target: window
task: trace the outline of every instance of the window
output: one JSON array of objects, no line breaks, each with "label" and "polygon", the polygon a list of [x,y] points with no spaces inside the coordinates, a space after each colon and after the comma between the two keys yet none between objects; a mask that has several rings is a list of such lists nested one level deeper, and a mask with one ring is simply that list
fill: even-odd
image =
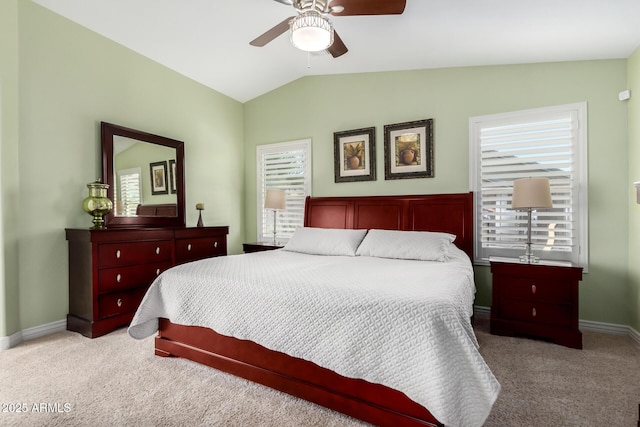
[{"label": "window", "polygon": [[491,256],[516,257],[524,253],[527,236],[527,212],[511,210],[513,181],[519,178],[534,177],[546,177],[550,180],[553,208],[532,212],[532,247],[536,256],[546,260],[569,261],[587,268],[587,110],[586,103],[552,107],[470,118],[470,145],[471,185],[475,198],[475,255],[477,264],[486,264]]},{"label": "window", "polygon": [[257,220],[258,240],[265,241],[273,241],[274,223],[273,218],[274,212],[263,208],[267,189],[283,189],[286,193],[286,210],[276,212],[277,223],[276,228],[278,241],[288,240],[297,226],[302,226],[304,222],[304,205],[306,196],[311,193],[311,139],[297,141],[257,146],[257,208],[258,216]]},{"label": "window", "polygon": [[140,192],[141,186],[141,168],[131,168],[117,171],[118,179],[118,191],[114,192],[116,200],[114,201],[116,208],[117,215],[132,216],[136,215],[137,206],[141,203],[141,196]]}]

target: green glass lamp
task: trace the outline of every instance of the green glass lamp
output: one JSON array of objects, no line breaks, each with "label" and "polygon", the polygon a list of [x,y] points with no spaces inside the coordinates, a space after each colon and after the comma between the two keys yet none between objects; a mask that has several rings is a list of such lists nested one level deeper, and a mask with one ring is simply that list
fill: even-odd
[{"label": "green glass lamp", "polygon": [[107,190],[110,185],[102,183],[101,179],[98,179],[94,182],[87,184],[89,191],[89,196],[84,199],[83,206],[84,211],[93,216],[93,227],[90,229],[101,229],[105,228],[103,216],[110,212],[113,207],[113,203],[107,196]]}]

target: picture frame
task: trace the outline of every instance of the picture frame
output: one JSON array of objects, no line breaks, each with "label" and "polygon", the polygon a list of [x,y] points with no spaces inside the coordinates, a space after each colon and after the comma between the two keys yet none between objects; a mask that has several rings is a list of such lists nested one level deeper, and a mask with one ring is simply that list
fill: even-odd
[{"label": "picture frame", "polygon": [[176,194],[177,188],[176,175],[176,161],[172,159],[168,161],[169,177],[169,183],[170,193],[172,194]]},{"label": "picture frame", "polygon": [[160,161],[156,162],[150,163],[151,187],[151,191],[152,195],[159,195],[168,194],[167,169],[167,161]]},{"label": "picture frame", "polygon": [[334,180],[336,183],[365,181],[372,181],[376,179],[375,138],[375,127],[364,128],[338,132],[334,132]]},{"label": "picture frame", "polygon": [[385,173],[385,180],[400,179],[427,178],[434,177],[433,134],[433,119],[420,120],[388,125],[384,126]]}]

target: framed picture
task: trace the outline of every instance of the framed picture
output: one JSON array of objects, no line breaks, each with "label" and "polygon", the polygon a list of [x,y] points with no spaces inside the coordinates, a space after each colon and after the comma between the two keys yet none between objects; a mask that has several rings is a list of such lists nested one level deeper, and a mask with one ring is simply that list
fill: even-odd
[{"label": "framed picture", "polygon": [[384,125],[385,173],[385,179],[429,178],[434,176],[433,167],[433,119],[422,120],[388,125]]},{"label": "framed picture", "polygon": [[344,182],[365,181],[376,180],[375,149],[375,127],[359,129],[334,133],[334,174],[336,183]]},{"label": "framed picture", "polygon": [[150,163],[151,185],[152,195],[157,195],[168,194],[167,169],[167,161],[156,162]]},{"label": "framed picture", "polygon": [[170,193],[175,195],[177,186],[176,183],[176,161],[174,160],[170,160],[168,161],[169,169],[169,173]]}]

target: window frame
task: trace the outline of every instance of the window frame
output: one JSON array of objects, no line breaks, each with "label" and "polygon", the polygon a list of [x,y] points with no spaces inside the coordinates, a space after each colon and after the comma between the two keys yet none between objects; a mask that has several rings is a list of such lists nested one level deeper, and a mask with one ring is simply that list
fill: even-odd
[{"label": "window frame", "polygon": [[[256,201],[257,227],[256,232],[258,241],[273,241],[273,231],[265,231],[265,224],[270,225],[273,223],[272,211],[264,208],[264,200],[267,188],[264,181],[263,158],[264,154],[284,153],[298,151],[304,152],[304,164],[303,169],[304,181],[303,188],[304,195],[292,196],[290,193],[290,187],[280,185],[276,186],[272,186],[269,188],[278,188],[286,190],[287,204],[287,210],[278,212],[277,225],[278,232],[277,237],[278,242],[286,243],[293,232],[283,232],[283,221],[289,222],[297,210],[300,215],[299,223],[295,226],[303,226],[304,220],[304,202],[307,196],[311,196],[312,182],[312,153],[311,138],[306,139],[260,145],[256,146]],[[289,211],[291,197],[298,208],[293,214],[283,219],[283,213]],[[302,208],[300,212],[300,203]],[[289,229],[293,226],[289,225]]]},{"label": "window frame", "polygon": [[[136,214],[137,205],[142,203],[142,172],[141,167],[135,167],[126,169],[118,170],[116,179],[118,188],[114,193],[115,198],[114,203],[122,203],[122,207],[123,213],[118,213],[127,216]],[[123,200],[122,194],[126,191],[125,186],[122,182],[122,175],[137,177],[138,201],[136,205],[132,208],[127,208],[131,199],[127,200]]]},{"label": "window frame", "polygon": [[[582,266],[585,272],[588,270],[588,139],[587,102],[576,103],[494,114],[473,117],[469,118],[470,166],[470,187],[474,194],[474,240],[475,244],[474,261],[475,265],[488,265],[491,257],[504,257],[517,258],[524,253],[524,248],[503,248],[499,250],[484,248],[481,240],[483,211],[482,200],[482,182],[481,169],[482,163],[480,133],[481,129],[497,126],[538,121],[541,116],[552,116],[564,113],[569,114],[574,114],[577,126],[572,139],[572,167],[574,171],[571,183],[572,194],[571,199],[573,231],[573,250],[564,253],[556,252],[544,252],[542,257],[546,260],[564,262],[570,262],[574,265]],[[540,257],[540,250],[535,254]],[[526,229],[526,225],[518,227]]]}]

